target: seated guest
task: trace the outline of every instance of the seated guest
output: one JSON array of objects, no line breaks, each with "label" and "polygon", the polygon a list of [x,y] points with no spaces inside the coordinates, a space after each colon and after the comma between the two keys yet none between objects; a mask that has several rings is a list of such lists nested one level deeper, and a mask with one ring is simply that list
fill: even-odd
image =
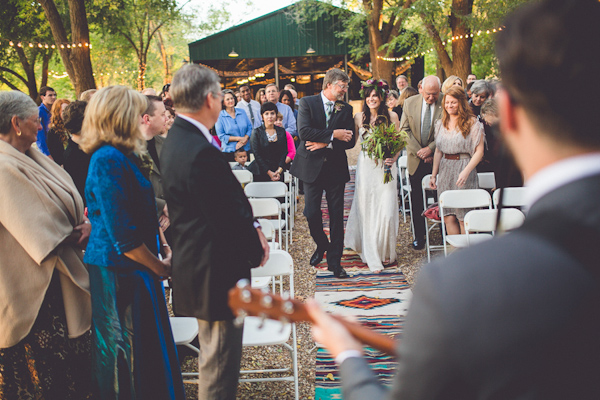
[{"label": "seated guest", "polygon": [[232,166],[232,170],[248,170],[246,163],[248,159],[248,153],[245,149],[241,148],[234,152],[234,159],[236,163]]},{"label": "seated guest", "polygon": [[64,168],[71,176],[77,188],[85,203],[85,184],[87,176],[90,159],[89,155],[81,150],[79,144],[81,140],[81,130],[84,118],[84,113],[88,102],[80,101],[75,101],[67,106],[64,112],[64,125],[70,136],[68,143],[63,156]]},{"label": "seated guest", "polygon": [[68,173],[40,152],[31,148],[41,127],[37,106],[29,96],[17,91],[2,91],[0,95],[0,185],[2,192],[0,199],[0,343],[0,399],[92,399],[91,340],[91,306],[88,271],[82,260],[84,249],[91,230],[90,222],[84,215],[84,204]]},{"label": "seated guest", "polygon": [[283,171],[286,166],[285,160],[288,153],[287,144],[286,133],[285,129],[275,125],[278,110],[276,105],[271,102],[267,102],[261,106],[261,115],[264,125],[254,130],[251,139],[251,145],[256,160],[252,164],[252,171],[255,176],[255,181],[283,181]]},{"label": "seated guest", "polygon": [[63,165],[63,155],[67,144],[68,134],[66,131],[64,126],[63,115],[64,110],[71,102],[67,99],[58,99],[52,104],[49,127],[46,137],[46,143],[51,156],[58,165]]},{"label": "seated guest", "polygon": [[221,149],[227,161],[234,161],[234,151],[243,147],[246,151],[250,151],[250,137],[252,133],[252,125],[246,114],[243,110],[236,109],[237,100],[232,90],[223,90],[222,110],[215,125],[215,129],[220,140],[221,144]]},{"label": "seated guest", "polygon": [[[294,140],[290,134],[290,133],[286,131],[287,147],[288,151],[285,162],[288,170],[295,156],[296,152],[296,148],[294,144]],[[283,128],[283,116],[281,113],[277,113],[277,119],[275,125]]]},{"label": "seated guest", "polygon": [[479,118],[481,112],[480,111],[482,105],[488,97],[490,97],[492,90],[488,82],[484,80],[476,80],[471,87],[471,99],[469,100],[469,104],[474,115]]}]

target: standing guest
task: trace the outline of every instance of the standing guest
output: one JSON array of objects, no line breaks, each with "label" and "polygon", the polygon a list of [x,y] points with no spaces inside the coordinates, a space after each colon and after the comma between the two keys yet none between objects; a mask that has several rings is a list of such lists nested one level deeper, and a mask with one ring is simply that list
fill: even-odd
[{"label": "standing guest", "polygon": [[242,147],[247,151],[251,150],[250,139],[252,132],[252,125],[245,112],[240,109],[235,108],[237,100],[232,91],[227,89],[223,91],[222,110],[215,125],[215,129],[221,143],[221,149],[225,157],[226,161],[234,161],[234,151]]},{"label": "standing guest", "polygon": [[466,81],[467,85],[477,80],[477,78],[475,74],[469,74]]},{"label": "standing guest", "polygon": [[[345,72],[334,68],[327,72],[323,81],[323,90],[320,94],[304,97],[300,100],[298,120],[300,142],[295,160],[289,172],[304,182],[305,204],[304,214],[307,220],[311,236],[318,247],[309,260],[310,265],[315,266],[320,263],[327,252],[328,269],[338,278],[346,278],[348,275],[341,265],[344,240],[343,205],[345,185],[350,179],[347,161],[346,150],[355,147],[354,124],[351,106],[343,101],[350,79]],[[330,216],[331,243],[323,230],[321,203],[323,192],[325,192]]]},{"label": "standing guest", "polygon": [[[295,108],[297,111],[298,101],[298,95],[296,90],[294,89],[286,89],[292,94],[294,103],[296,107]],[[296,116],[297,118],[297,115]]]},{"label": "standing guest", "polygon": [[284,86],[284,90],[295,90],[295,86],[292,84],[289,83]]},{"label": "standing guest", "polygon": [[435,142],[434,131],[435,121],[441,117],[442,111],[442,104],[440,96],[440,81],[435,75],[424,77],[422,94],[408,98],[404,103],[402,118],[400,122],[400,130],[408,133],[407,149],[409,178],[412,191],[412,209],[411,216],[415,232],[415,239],[412,245],[414,250],[421,250],[425,245],[425,221],[422,215],[423,209],[423,198],[421,192],[422,177],[432,172],[433,153],[435,149]]},{"label": "standing guest", "polygon": [[49,127],[46,137],[46,143],[52,158],[59,165],[63,166],[63,156],[68,140],[69,136],[64,126],[63,115],[64,110],[71,102],[67,99],[59,99],[54,102],[51,111],[51,115]]},{"label": "standing guest", "polygon": [[396,82],[398,90],[399,95],[401,95],[403,92],[409,85],[407,77],[404,75],[400,75],[396,78]]},{"label": "standing guest", "polygon": [[235,90],[237,91],[234,91],[234,94],[236,98],[236,99],[238,103],[241,99],[241,94],[239,90]]},{"label": "standing guest", "polygon": [[419,94],[422,94],[422,90],[423,80],[421,80],[418,82],[417,89]]},{"label": "standing guest", "polygon": [[284,117],[284,128],[293,136],[297,135],[296,120],[294,116],[293,110],[289,106],[279,102],[279,89],[275,84],[271,83],[266,86],[265,91],[267,100],[272,103],[276,104],[278,110]]},{"label": "standing guest", "polygon": [[[435,141],[436,147],[430,181],[430,189],[437,189],[438,198],[445,190],[478,189],[477,172],[476,167],[483,157],[485,136],[483,126],[475,117],[470,110],[463,87],[451,86],[444,95],[444,108],[442,118],[435,123]],[[444,220],[448,235],[464,233],[464,216],[470,209],[456,209],[446,208]]]},{"label": "standing guest", "polygon": [[260,110],[261,104],[258,102],[252,99],[252,92],[249,85],[245,84],[240,87],[241,100],[237,103],[236,107],[246,112],[246,113],[252,124],[252,129],[256,129],[262,125],[262,121],[260,115]]},{"label": "standing guest", "polygon": [[171,100],[170,89],[171,84],[169,83],[168,83],[164,85],[159,95],[163,100]]},{"label": "standing guest", "polygon": [[79,99],[81,101],[88,102],[90,101],[92,96],[97,92],[97,89],[88,89],[80,94]]},{"label": "standing guest", "polygon": [[4,399],[92,399],[91,342],[91,304],[89,290],[89,276],[83,261],[82,253],[92,228],[84,214],[84,205],[69,175],[50,159],[30,147],[36,140],[40,124],[38,107],[30,97],[19,91],[0,91],[0,185],[2,192],[0,199],[0,295],[0,396]]},{"label": "standing guest", "polygon": [[275,125],[277,117],[277,106],[270,102],[266,102],[261,108],[261,114],[264,124],[253,132],[251,140],[252,150],[255,156],[255,160],[252,164],[252,170],[255,176],[255,181],[265,182],[272,181],[283,181],[283,172],[286,167],[286,158],[288,151],[286,132],[283,127]]},{"label": "standing guest", "polygon": [[[286,165],[286,169],[288,169],[292,162],[295,157],[296,151],[296,147],[294,141],[294,139],[289,132],[286,131],[287,147],[288,152],[285,161]],[[277,117],[275,125],[283,128],[283,116],[281,113],[277,113]]]},{"label": "standing guest", "polygon": [[51,113],[50,111],[57,98],[56,91],[52,88],[44,85],[40,90],[39,94],[40,94],[41,103],[39,107],[39,116],[41,120],[42,128],[38,131],[36,145],[38,149],[45,155],[49,156],[50,154],[46,141],[47,133],[50,122]]},{"label": "standing guest", "polygon": [[294,117],[297,121],[297,114],[298,112],[295,106],[294,97],[291,92],[292,91],[286,90],[282,90],[279,96],[279,102],[290,107],[292,109]]},{"label": "standing guest", "polygon": [[480,111],[482,105],[487,99],[491,94],[491,88],[489,84],[484,80],[478,80],[473,83],[470,89],[471,93],[471,97],[469,101],[469,104],[473,113],[477,117],[479,117],[481,112]]},{"label": "standing guest", "polygon": [[146,96],[157,96],[156,90],[152,88],[145,88],[141,93]]},{"label": "standing guest", "polygon": [[167,112],[166,115],[167,121],[165,125],[164,131],[160,135],[166,138],[167,135],[169,130],[173,124],[176,114],[174,108],[166,105],[165,106]]},{"label": "standing guest", "polygon": [[260,105],[264,104],[267,100],[266,96],[266,92],[264,88],[262,88],[258,90],[256,94],[255,99]]},{"label": "standing guest", "polygon": [[67,106],[64,112],[64,121],[65,127],[69,134],[68,144],[63,156],[64,168],[70,175],[85,203],[85,184],[87,177],[90,159],[89,155],[81,150],[79,144],[81,141],[81,130],[84,118],[84,114],[87,103],[83,101],[75,101]]},{"label": "standing guest", "polygon": [[[600,140],[597,111],[600,107],[600,97],[587,95],[600,92],[600,81],[593,79],[582,86],[581,77],[595,76],[600,61],[598,52],[588,50],[600,46],[600,3],[595,0],[566,1],[530,1],[506,21],[496,38],[498,59],[504,88],[498,94],[502,135],[527,179],[529,212],[521,228],[437,260],[421,269],[399,344],[397,373],[389,390],[380,383],[362,356],[362,347],[339,323],[311,303],[308,310],[316,323],[315,340],[324,345],[339,363],[343,398],[347,400],[368,399],[462,399],[551,400],[600,398],[600,285],[596,245],[600,240]],[[555,93],[567,93],[585,102],[567,102]]]},{"label": "standing guest", "polygon": [[[174,76],[171,92],[178,115],[164,145],[161,157],[162,172],[166,182],[165,193],[170,209],[173,252],[173,306],[175,314],[197,318],[199,327],[199,378],[198,399],[234,400],[236,396],[241,358],[243,328],[234,324],[234,316],[227,304],[228,292],[241,278],[250,279],[250,269],[266,262],[269,250],[268,244],[258,224],[254,222],[252,210],[242,188],[228,164],[213,144],[209,130],[216,122],[221,111],[222,97],[217,73],[197,65],[185,65]],[[236,238],[236,251],[231,251],[232,238]]]},{"label": "standing guest", "polygon": [[455,75],[452,75],[446,79],[442,85],[442,87],[441,91],[445,94],[450,87],[455,86],[459,86],[464,89],[463,82],[461,78]]},{"label": "standing guest", "polygon": [[394,108],[398,114],[400,120],[401,118],[403,113],[403,109],[406,99],[419,94],[419,92],[415,89],[413,87],[409,86],[409,87],[405,88],[400,96],[398,100],[398,107]]},{"label": "standing guest", "polygon": [[86,108],[81,146],[87,153],[92,154],[86,185],[87,212],[94,226],[84,259],[88,265],[90,276],[94,338],[93,376],[102,399],[126,398],[131,399],[185,399],[184,390],[161,280],[170,276],[171,253],[169,247],[162,248],[163,260],[159,259],[157,240],[159,229],[152,185],[141,173],[139,155],[145,146],[140,130],[141,115],[148,106],[145,96],[124,86],[111,86],[98,90]]},{"label": "standing guest", "polygon": [[388,109],[388,112],[395,112],[398,116],[400,118],[402,114],[402,107],[398,104],[400,96],[397,91],[393,90],[389,90],[388,95],[387,93],[386,105]]}]

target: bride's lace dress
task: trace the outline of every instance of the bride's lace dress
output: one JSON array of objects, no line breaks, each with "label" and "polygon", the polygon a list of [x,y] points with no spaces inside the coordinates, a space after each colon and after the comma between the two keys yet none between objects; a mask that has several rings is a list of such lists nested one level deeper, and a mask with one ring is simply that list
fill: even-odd
[{"label": "bride's lace dress", "polygon": [[[394,180],[386,184],[383,183],[384,165],[380,159],[377,164],[361,151],[358,157],[355,185],[355,191],[350,213],[347,222],[345,234],[345,246],[353,249],[359,254],[363,262],[367,264],[371,271],[379,271],[383,269],[383,261],[392,262],[396,260],[396,244],[399,221],[397,189],[396,181],[397,177],[397,166],[393,164],[392,169]],[[369,134],[362,127],[359,131],[359,140],[362,141],[364,133]]]}]

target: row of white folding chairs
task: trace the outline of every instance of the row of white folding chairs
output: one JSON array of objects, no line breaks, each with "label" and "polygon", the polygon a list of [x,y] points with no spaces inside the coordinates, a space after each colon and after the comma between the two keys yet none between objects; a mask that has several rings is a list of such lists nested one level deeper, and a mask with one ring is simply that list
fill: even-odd
[{"label": "row of white folding chairs", "polygon": [[[291,359],[290,366],[285,368],[276,368],[257,370],[240,370],[241,377],[239,382],[276,381],[285,381],[294,382],[295,400],[299,399],[298,384],[297,339],[295,323],[266,320],[256,317],[249,316],[244,319],[243,346],[264,346],[281,345],[289,351]],[[268,261],[263,267],[253,268],[251,272],[252,278],[260,278],[289,277],[289,290],[286,294],[290,298],[294,299],[294,271],[292,258],[287,252],[280,250],[272,250]],[[174,338],[176,345],[182,345],[187,347],[199,354],[201,350],[191,344],[198,334],[198,324],[196,318],[184,317],[171,317],[170,320]],[[182,373],[185,383],[197,384],[201,378],[197,372]],[[274,293],[283,294],[283,282],[278,288],[273,284]],[[267,375],[259,378],[243,378],[248,374],[255,375]],[[285,374],[285,376],[271,377],[272,373]],[[291,338],[291,345],[287,343]]]},{"label": "row of white folding chairs", "polygon": [[[287,185],[282,182],[253,182],[246,185],[244,189],[252,207],[255,218],[277,217],[278,219],[275,228],[279,234],[279,248],[282,248],[282,236],[285,236],[285,249],[288,250],[291,239],[292,217],[289,216],[293,213],[292,199]],[[280,203],[276,198],[284,198],[284,202]],[[284,215],[284,221],[281,220],[281,211]],[[257,200],[275,200],[273,201],[255,201]],[[272,219],[272,223],[276,223]]]}]

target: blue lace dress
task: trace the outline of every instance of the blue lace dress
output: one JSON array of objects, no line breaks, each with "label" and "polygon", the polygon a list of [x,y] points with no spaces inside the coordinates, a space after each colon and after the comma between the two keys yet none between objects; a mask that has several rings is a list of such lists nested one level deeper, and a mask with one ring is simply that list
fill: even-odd
[{"label": "blue lace dress", "polygon": [[93,344],[93,374],[101,399],[185,399],[182,379],[161,282],[152,271],[128,258],[123,254],[145,244],[154,254],[158,254],[156,207],[151,183],[144,177],[136,164],[135,156],[127,156],[114,147],[106,145],[95,151],[91,158],[85,190],[88,208],[88,216],[92,224],[92,231],[84,259],[89,267],[92,300]]}]

